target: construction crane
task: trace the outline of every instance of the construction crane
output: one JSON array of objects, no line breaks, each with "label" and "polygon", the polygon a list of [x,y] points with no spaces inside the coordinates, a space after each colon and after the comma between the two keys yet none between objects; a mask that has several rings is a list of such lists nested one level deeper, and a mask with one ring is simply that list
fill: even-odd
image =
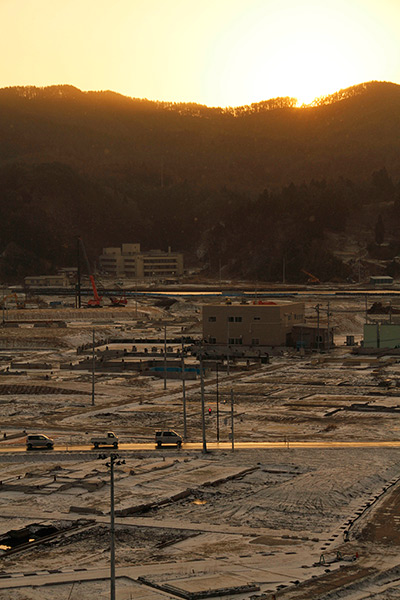
[{"label": "construction crane", "polygon": [[126,306],[128,301],[126,295],[126,294],[121,291],[121,295],[120,296],[114,295],[110,295],[104,288],[102,281],[98,278],[98,282],[99,288],[103,291],[103,295],[107,296],[107,297],[110,301],[110,305],[113,307],[122,307]]},{"label": "construction crane", "polygon": [[[87,307],[97,308],[98,307],[102,307],[102,300],[103,296],[99,296],[97,288],[94,277],[91,271],[89,262],[83,240],[79,237],[80,244],[84,258],[88,274],[92,287],[94,297],[88,300]],[[121,296],[108,296],[112,307],[122,307],[126,306],[127,302],[126,294]]]},{"label": "construction crane", "polygon": [[317,284],[321,283],[319,279],[319,278],[303,269],[300,270],[309,277],[307,281],[307,283],[313,284]]},{"label": "construction crane", "polygon": [[25,308],[25,302],[20,300],[19,299],[16,293],[11,293],[3,297],[2,301],[0,303],[0,308],[6,307],[7,305],[7,300],[12,298],[15,302],[15,304],[18,309],[22,309]]},{"label": "construction crane", "polygon": [[[99,289],[103,292],[103,296],[107,296],[110,301],[110,305],[113,307],[125,307],[128,301],[125,293],[121,290],[121,295],[117,296],[118,295],[110,295],[110,291],[107,292],[101,280],[102,279],[97,278],[98,285]],[[121,285],[117,283],[116,286],[119,288],[121,288]]]},{"label": "construction crane", "polygon": [[108,299],[110,299],[111,303],[112,306],[117,307],[123,307],[127,305],[127,300],[126,296],[116,297],[112,296]]},{"label": "construction crane", "polygon": [[127,301],[128,302],[125,294],[124,294],[120,296],[110,296],[109,298],[112,306],[115,307],[123,307],[127,305]]},{"label": "construction crane", "polygon": [[94,308],[99,308],[103,305],[101,303],[102,297],[98,294],[93,274],[91,272],[90,266],[83,240],[79,237],[79,241],[85,261],[88,274],[92,287],[94,297],[89,299],[87,303],[87,307]]}]

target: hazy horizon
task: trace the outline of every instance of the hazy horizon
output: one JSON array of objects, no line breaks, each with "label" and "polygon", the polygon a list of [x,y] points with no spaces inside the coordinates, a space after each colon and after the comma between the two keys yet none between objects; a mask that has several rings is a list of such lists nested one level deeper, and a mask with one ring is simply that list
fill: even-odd
[{"label": "hazy horizon", "polygon": [[0,78],[0,87],[37,85],[43,87],[65,81],[82,90],[112,90],[129,97],[184,103],[192,102],[212,107],[242,106],[278,97],[296,97],[300,105],[355,85],[359,82],[380,81],[400,82],[400,40],[396,29],[400,19],[400,4],[394,0],[327,0],[323,3],[316,0],[289,0],[283,5],[270,0],[250,0],[244,3],[239,0],[204,0],[201,7],[193,0],[172,0],[168,3],[158,0],[121,0],[113,4],[100,0],[71,0],[67,3],[56,0],[4,0],[0,5],[0,21],[2,28],[0,47],[7,60],[3,62]]}]

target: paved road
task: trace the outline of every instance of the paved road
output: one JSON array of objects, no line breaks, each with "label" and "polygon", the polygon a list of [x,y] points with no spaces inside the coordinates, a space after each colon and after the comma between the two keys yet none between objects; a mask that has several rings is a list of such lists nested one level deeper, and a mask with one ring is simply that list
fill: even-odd
[{"label": "paved road", "polygon": [[[400,447],[400,440],[385,441],[294,441],[287,440],[278,442],[235,442],[234,449],[255,449],[310,448],[369,448],[380,447],[395,448]],[[95,449],[90,445],[56,445],[54,450],[36,449],[28,452],[29,454],[42,453],[73,452],[97,452],[116,451],[114,448],[106,447],[102,447]],[[173,451],[177,450],[175,446],[164,447],[158,450],[153,442],[147,443],[121,443],[117,451],[131,450],[156,450],[161,453]],[[206,446],[208,450],[231,450],[232,446],[231,442],[207,442]],[[0,454],[11,453],[27,452],[25,445],[0,446]],[[191,451],[198,451],[203,449],[203,442],[191,442],[182,444],[182,450]]]}]

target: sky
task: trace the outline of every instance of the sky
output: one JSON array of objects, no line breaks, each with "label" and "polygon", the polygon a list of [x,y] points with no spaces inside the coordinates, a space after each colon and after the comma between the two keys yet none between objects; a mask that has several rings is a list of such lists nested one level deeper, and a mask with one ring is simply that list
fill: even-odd
[{"label": "sky", "polygon": [[400,0],[89,0],[0,0],[0,87],[27,85],[40,86],[70,84],[82,90],[111,90],[130,97],[177,102],[194,102],[211,106],[238,106],[282,96],[296,97],[301,104],[356,84],[374,80],[400,83]]}]

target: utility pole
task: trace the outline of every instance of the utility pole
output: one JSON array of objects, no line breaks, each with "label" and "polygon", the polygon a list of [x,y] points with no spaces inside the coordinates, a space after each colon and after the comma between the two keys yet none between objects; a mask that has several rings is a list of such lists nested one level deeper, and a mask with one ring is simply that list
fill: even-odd
[{"label": "utility pole", "polygon": [[2,321],[3,327],[5,324],[5,306],[6,298],[5,289],[3,285],[3,291],[2,289],[3,294],[2,307]]},{"label": "utility pole", "polygon": [[316,308],[317,314],[317,350],[319,353],[320,347],[320,304],[317,304],[315,308]]},{"label": "utility pole", "polygon": [[328,337],[328,345],[327,349],[329,353],[330,349],[330,303],[328,300],[327,315],[327,319]]},{"label": "utility pole", "polygon": [[185,373],[184,350],[184,342],[182,337],[181,361],[182,383],[182,388],[183,410],[183,421],[184,425],[183,438],[185,441],[187,437],[187,426],[186,405],[186,401],[185,378]]},{"label": "utility pole", "polygon": [[227,318],[227,373],[228,377],[230,376],[230,372],[229,355],[229,315]]},{"label": "utility pole", "polygon": [[217,441],[218,443],[220,438],[219,421],[219,368],[219,364],[217,360],[216,365],[216,395],[217,415]]},{"label": "utility pole", "polygon": [[92,386],[91,403],[93,407],[95,404],[95,331],[93,327],[92,336]]},{"label": "utility pole", "polygon": [[232,449],[232,453],[234,450],[234,395],[233,390],[232,388],[230,392],[231,398],[231,437]]},{"label": "utility pole", "polygon": [[205,412],[204,389],[204,383],[203,362],[202,355],[200,358],[200,371],[201,393],[201,401],[202,423],[202,437],[203,445],[202,452],[207,453],[206,437],[205,416]]},{"label": "utility pole", "polygon": [[166,326],[164,326],[164,390],[168,389],[167,388],[167,381],[166,383],[167,375],[167,358],[166,356],[167,352],[166,339],[167,341],[166,332]]},{"label": "utility pole", "polygon": [[137,292],[137,273],[136,271],[135,284],[135,316],[136,320],[138,316],[138,309]]},{"label": "utility pole", "polygon": [[77,239],[77,308],[81,308],[81,279],[80,260],[80,240],[78,236]]}]

